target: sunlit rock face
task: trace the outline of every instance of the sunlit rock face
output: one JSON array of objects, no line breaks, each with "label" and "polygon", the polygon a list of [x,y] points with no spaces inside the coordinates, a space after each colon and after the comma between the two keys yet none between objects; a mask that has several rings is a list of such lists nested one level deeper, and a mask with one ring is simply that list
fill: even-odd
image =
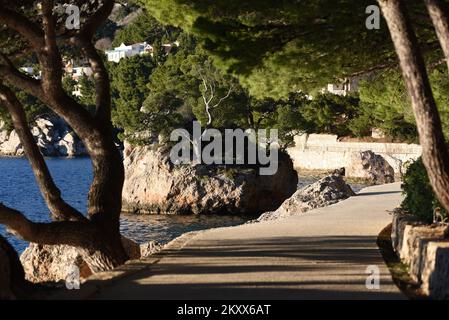
[{"label": "sunlit rock face", "polygon": [[264,213],[257,221],[261,221],[274,220],[302,214],[310,210],[331,205],[355,195],[352,189],[345,181],[341,175],[337,174],[333,174],[324,178],[297,191],[279,207],[276,211]]},{"label": "sunlit rock face", "polygon": [[76,266],[81,271],[80,276],[84,278],[88,276],[92,273],[87,265],[83,260],[76,248],[65,245],[42,245],[31,243],[23,253],[20,258],[25,271],[25,273],[27,280],[37,283],[44,282],[56,282],[63,281],[67,278],[70,268]]},{"label": "sunlit rock face", "polygon": [[408,214],[401,210],[397,210],[393,215],[392,229],[391,234],[393,248],[402,261],[408,268],[409,274],[414,283],[419,286],[423,294],[428,296],[433,299],[447,300],[449,296],[449,226],[445,223],[436,222],[430,225],[425,223],[415,216]]},{"label": "sunlit rock face", "polygon": [[123,209],[128,212],[159,214],[255,214],[277,209],[281,203],[297,190],[298,177],[290,157],[283,153],[279,153],[279,165],[277,173],[273,175],[259,175],[259,171],[254,168],[241,168],[220,166],[192,165],[173,165],[170,161],[168,153],[148,147],[134,147],[127,145],[124,152],[125,180],[122,198],[123,202]]},{"label": "sunlit rock face", "polygon": [[[25,272],[25,276],[27,280],[35,283],[52,282],[64,282],[70,274],[75,266],[79,271],[80,279],[85,279],[90,276],[92,272],[87,263],[84,261],[79,249],[71,246],[63,245],[43,245],[31,243],[21,255],[20,259]],[[122,236],[122,244],[130,260],[145,258],[161,250],[162,246],[154,240],[140,245],[132,240]]]},{"label": "sunlit rock face", "polygon": [[[31,127],[31,131],[39,148],[44,156],[53,157],[70,157],[83,156],[87,154],[85,147],[80,140],[68,125],[61,119],[55,116],[49,115],[45,115],[36,119]],[[24,150],[17,133],[15,130],[9,132],[0,124],[0,154],[10,156],[20,156],[24,155]]]},{"label": "sunlit rock face", "polygon": [[364,151],[366,152],[354,153],[351,158],[350,165],[346,169],[346,175],[353,178],[359,178],[369,182],[373,184],[379,184],[392,183],[396,180],[394,179],[395,173],[393,167],[380,155],[376,154],[371,151]]}]

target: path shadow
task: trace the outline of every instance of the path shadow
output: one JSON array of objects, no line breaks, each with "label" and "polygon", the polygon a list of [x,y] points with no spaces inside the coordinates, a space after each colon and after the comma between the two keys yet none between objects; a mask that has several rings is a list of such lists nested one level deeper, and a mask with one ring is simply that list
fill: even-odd
[{"label": "path shadow", "polygon": [[[367,265],[380,265],[384,263],[379,253],[375,237],[351,236],[336,236],[332,237],[278,237],[261,239],[256,241],[227,240],[223,241],[206,241],[196,240],[183,250],[167,250],[159,261],[130,276],[121,279],[114,283],[108,283],[92,298],[99,299],[398,299],[402,297],[398,292],[379,291],[369,291],[365,285],[366,276],[365,272]],[[389,274],[382,274],[382,280],[387,288],[391,288],[392,283]]]}]

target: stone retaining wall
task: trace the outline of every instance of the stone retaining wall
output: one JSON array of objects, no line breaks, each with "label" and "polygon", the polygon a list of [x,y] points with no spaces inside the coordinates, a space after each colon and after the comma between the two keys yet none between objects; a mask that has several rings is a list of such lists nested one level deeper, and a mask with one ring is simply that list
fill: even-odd
[{"label": "stone retaining wall", "polygon": [[349,166],[352,154],[356,152],[361,152],[369,150],[384,157],[394,169],[396,174],[400,174],[404,164],[408,161],[417,159],[422,153],[421,146],[415,144],[395,143],[346,142],[341,142],[336,135],[316,134],[303,134],[295,137],[295,146],[287,150],[294,162],[295,168],[311,170],[331,170]]},{"label": "stone retaining wall", "polygon": [[410,275],[414,282],[420,285],[423,292],[430,297],[436,299],[449,299],[449,241],[448,237],[449,231],[449,226],[445,225],[425,225],[417,220],[414,216],[397,213],[393,216],[392,231],[391,235],[393,248],[403,262],[408,266]]}]

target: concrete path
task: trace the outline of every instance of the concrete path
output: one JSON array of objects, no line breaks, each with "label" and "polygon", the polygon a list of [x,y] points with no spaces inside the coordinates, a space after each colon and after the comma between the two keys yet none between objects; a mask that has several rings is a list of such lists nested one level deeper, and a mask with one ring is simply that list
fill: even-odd
[{"label": "concrete path", "polygon": [[[372,187],[363,190],[356,196],[332,206],[311,211],[307,214],[274,221],[210,230],[180,241],[174,247],[150,261],[143,269],[105,286],[90,298],[97,299],[403,299],[404,297],[394,284],[376,245],[376,239],[381,230],[391,222],[390,211],[399,205],[402,199],[399,183]],[[366,270],[371,264],[380,268],[380,290],[368,290],[365,284],[367,276]],[[142,262],[134,267],[142,267]]]}]

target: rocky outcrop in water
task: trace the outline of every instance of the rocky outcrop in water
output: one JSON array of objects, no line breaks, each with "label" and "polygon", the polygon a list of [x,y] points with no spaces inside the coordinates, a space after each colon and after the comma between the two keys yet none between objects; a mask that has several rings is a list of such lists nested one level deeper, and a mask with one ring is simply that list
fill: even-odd
[{"label": "rocky outcrop in water", "polygon": [[304,213],[310,210],[331,205],[355,195],[350,186],[346,183],[341,175],[330,175],[316,182],[297,191],[279,207],[276,211],[265,213],[259,217],[257,221],[261,221],[274,220]]},{"label": "rocky outcrop in water", "polygon": [[394,179],[395,173],[393,167],[381,156],[371,151],[363,151],[365,152],[355,153],[352,155],[350,165],[346,169],[346,175],[355,178],[359,178],[367,181],[373,184],[379,184],[392,183],[396,180]]},{"label": "rocky outcrop in water", "polygon": [[277,173],[271,176],[261,176],[257,169],[217,166],[195,165],[173,165],[170,161],[168,154],[148,147],[134,147],[127,145],[124,152],[125,180],[122,197],[124,210],[129,212],[142,213],[195,214],[229,214],[260,213],[276,209],[282,202],[293,194],[297,188],[298,178],[292,162],[289,156],[283,153],[279,153],[279,165]]},{"label": "rocky outcrop in water", "polygon": [[[88,277],[93,273],[77,249],[73,247],[65,245],[42,245],[31,243],[22,254],[20,258],[24,269],[26,279],[35,283],[65,281],[74,266],[78,268],[81,280]],[[140,245],[129,239],[122,237],[122,243],[127,253],[131,260],[143,258],[157,252],[161,249],[161,245],[154,241]]]},{"label": "rocky outcrop in water", "polygon": [[[43,155],[50,157],[68,157],[83,156],[87,154],[85,148],[80,140],[67,124],[61,119],[55,116],[45,115],[36,119],[31,127],[31,131]],[[0,125],[0,155],[13,156],[24,156],[24,151],[16,131],[14,130],[10,131],[10,132],[4,129],[4,125]]]}]

